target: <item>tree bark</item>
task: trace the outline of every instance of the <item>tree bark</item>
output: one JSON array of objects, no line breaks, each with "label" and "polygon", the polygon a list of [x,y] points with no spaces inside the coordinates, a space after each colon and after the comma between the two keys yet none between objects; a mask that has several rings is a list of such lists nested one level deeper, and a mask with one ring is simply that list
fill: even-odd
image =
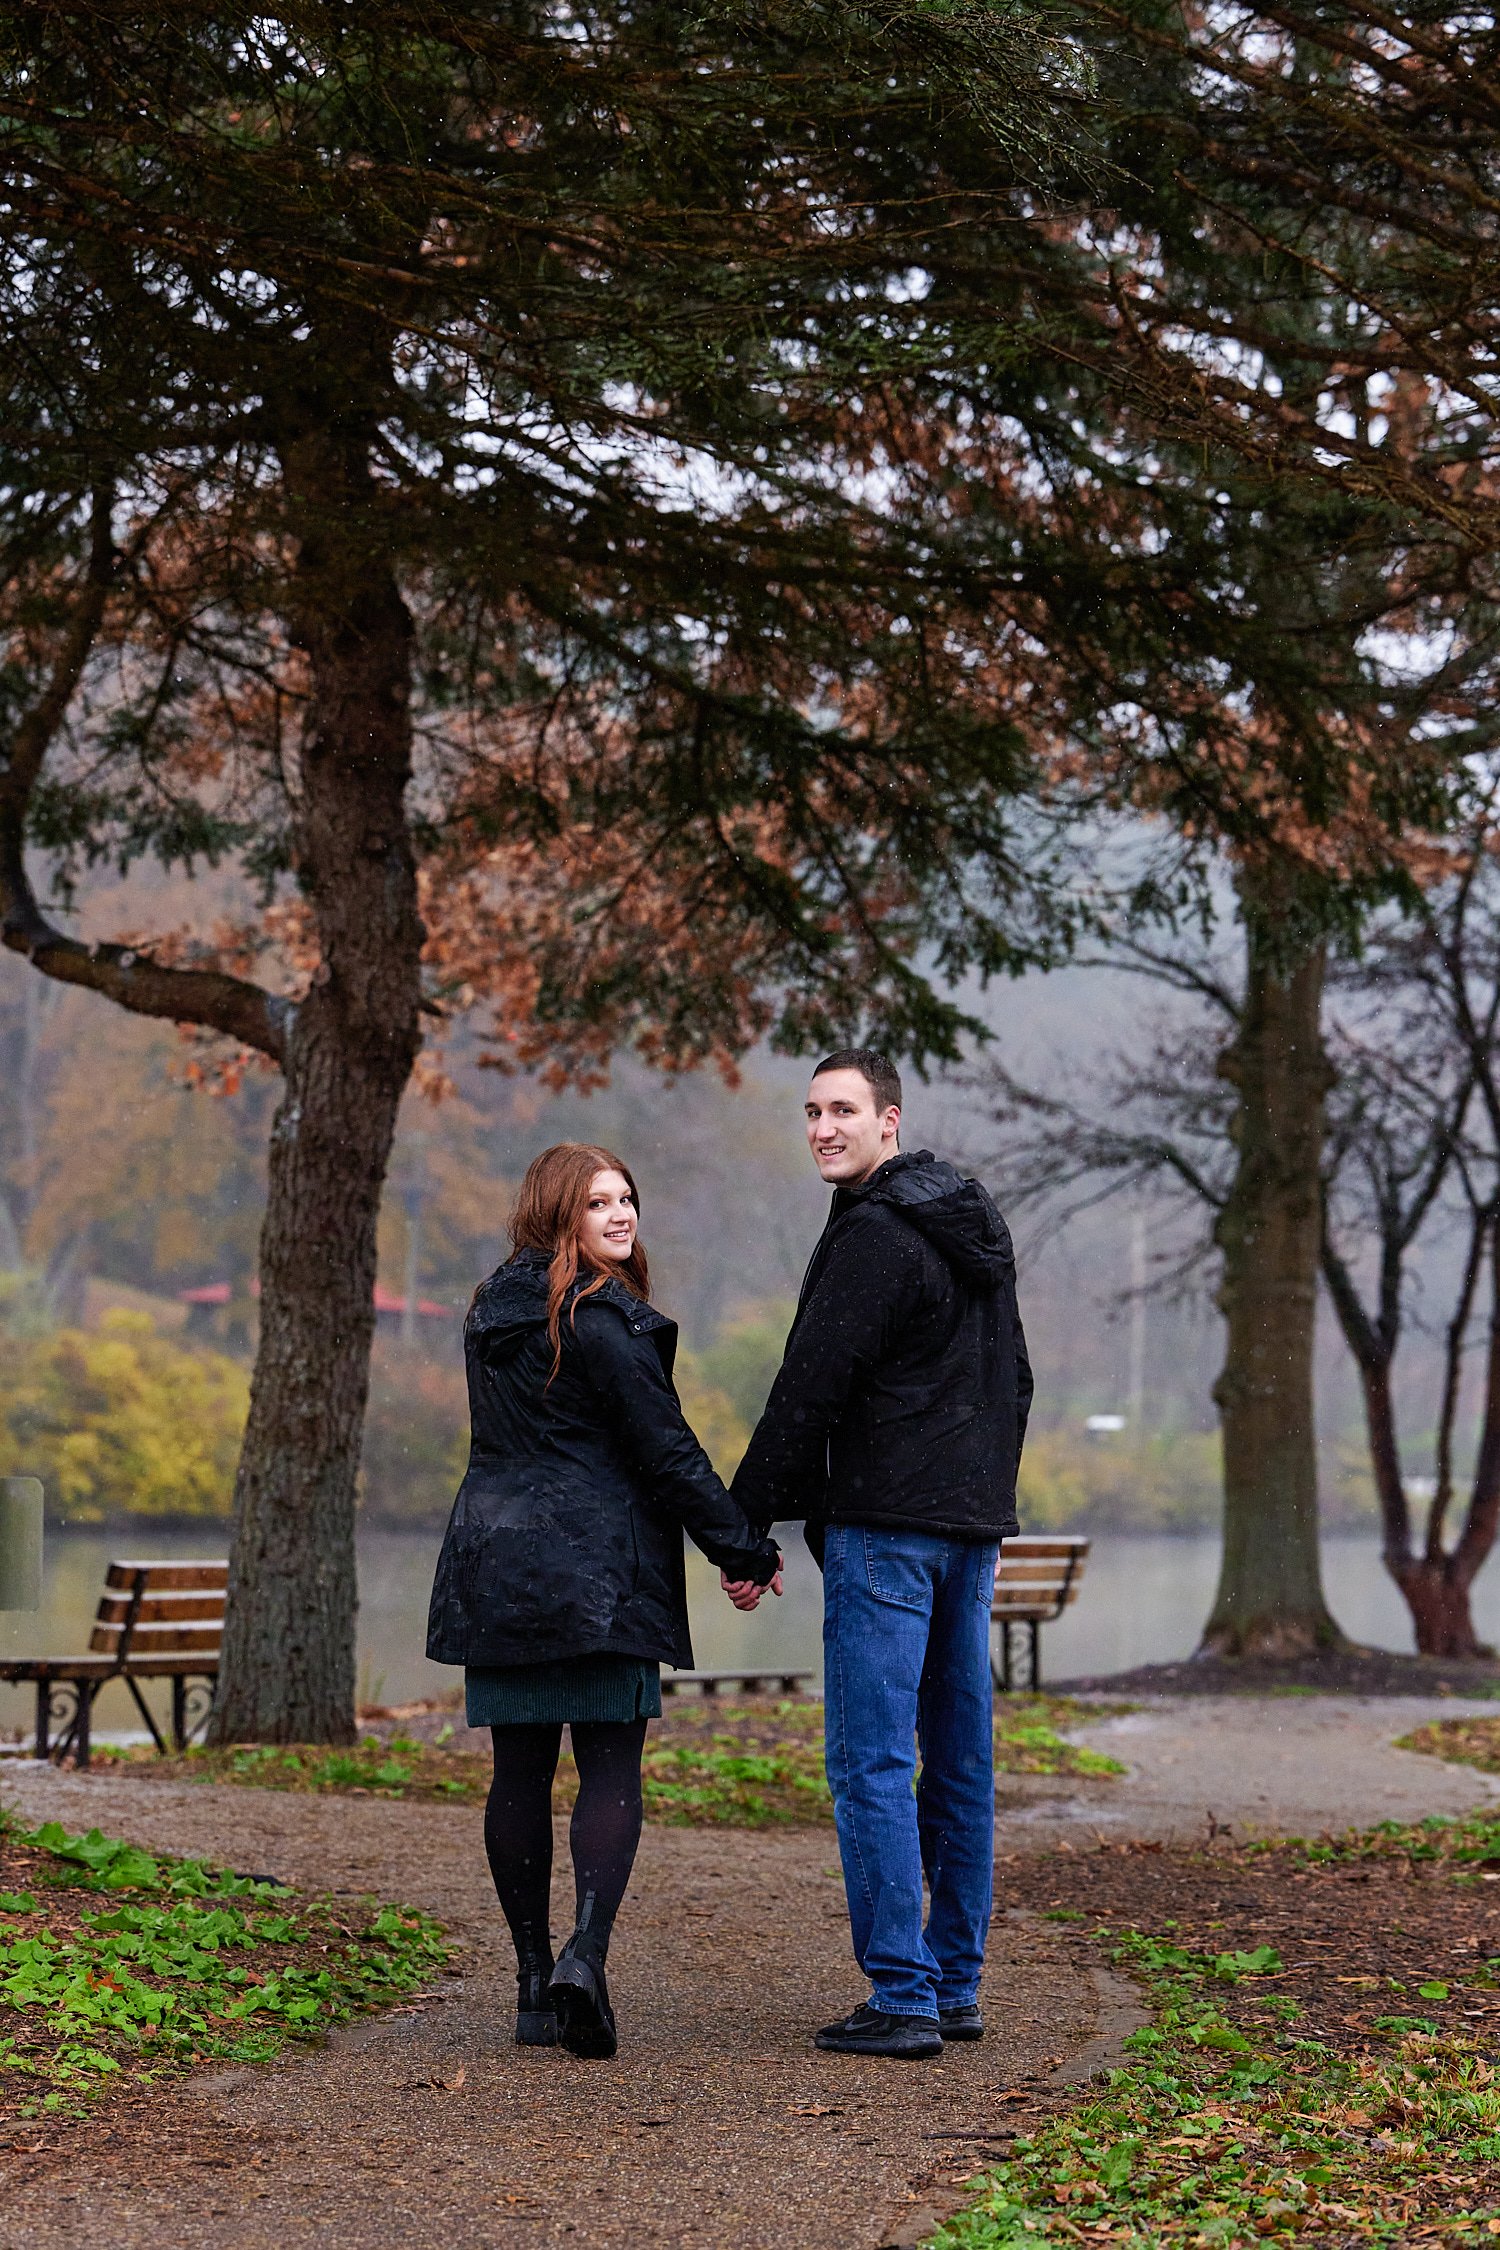
[{"label": "tree bark", "polygon": [[[1394,1329],[1382,1338],[1367,1321],[1361,1324],[1348,1276],[1338,1260],[1325,1259],[1325,1268],[1348,1341],[1360,1367],[1370,1453],[1383,1527],[1382,1562],[1408,1605],[1417,1653],[1440,1657],[1484,1657],[1494,1653],[1480,1643],[1472,1620],[1471,1591],[1474,1577],[1493,1544],[1497,1503],[1500,1499],[1500,1466],[1483,1445],[1464,1530],[1452,1554],[1443,1549],[1443,1524],[1451,1493],[1451,1427],[1464,1334],[1489,1221],[1477,1224],[1466,1267],[1459,1308],[1448,1338],[1448,1363],[1440,1431],[1438,1487],[1431,1506],[1423,1555],[1414,1555],[1393,1396]],[[1493,1315],[1486,1432],[1495,1427],[1496,1331]]]},{"label": "tree bark", "polygon": [[[1387,1558],[1387,1562],[1410,1607],[1419,1653],[1450,1657],[1493,1657],[1494,1650],[1479,1640],[1472,1621],[1471,1589],[1500,1532],[1500,1224],[1492,1207],[1476,1216],[1475,1247],[1488,1250],[1490,1305],[1486,1354],[1484,1403],[1479,1444],[1463,1528],[1451,1552],[1442,1549],[1444,1523],[1451,1485],[1447,1422],[1453,1402],[1446,1394],[1443,1470],[1430,1512],[1423,1558]],[[1450,1339],[1450,1364],[1456,1384],[1457,1360],[1472,1294],[1475,1257],[1466,1272],[1463,1296]]]},{"label": "tree bark", "polygon": [[1319,1554],[1313,1356],[1321,1230],[1320,1164],[1329,1069],[1319,1030],[1325,954],[1318,945],[1289,961],[1274,932],[1277,901],[1246,886],[1247,978],[1242,1020],[1218,1067],[1238,1092],[1236,1175],[1214,1229],[1223,1262],[1219,1302],[1227,1323],[1226,1359],[1214,1391],[1223,1433],[1225,1498],[1223,1559],[1218,1591],[1201,1643],[1202,1654],[1291,1658],[1333,1648],[1343,1640],[1323,1597]]},{"label": "tree bark", "polygon": [[272,1128],[267,1201],[260,1246],[260,1330],[247,1427],[239,1466],[222,1667],[210,1738],[217,1741],[346,1741],[354,1736],[356,1583],[354,1543],[356,1488],[372,1336],[378,1206],[400,1101],[418,1051],[421,939],[414,856],[403,803],[411,771],[411,622],[395,580],[382,560],[363,444],[321,437],[300,442],[285,460],[289,493],[307,511],[293,593],[293,629],[309,663],[310,709],[302,748],[295,834],[298,877],[315,915],[322,960],[285,1040],[285,1091]]},{"label": "tree bark", "polygon": [[1455,1556],[1440,1554],[1435,1557],[1386,1559],[1387,1565],[1409,1608],[1417,1653],[1436,1657],[1484,1659],[1493,1656],[1494,1650],[1481,1642],[1474,1627],[1471,1606],[1472,1579],[1458,1569]]}]

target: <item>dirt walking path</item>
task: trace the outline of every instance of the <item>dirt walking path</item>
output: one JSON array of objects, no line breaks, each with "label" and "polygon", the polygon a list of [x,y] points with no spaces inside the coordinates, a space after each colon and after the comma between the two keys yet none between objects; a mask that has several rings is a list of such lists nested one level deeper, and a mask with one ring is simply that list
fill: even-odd
[{"label": "dirt walking path", "polygon": [[1100,1781],[1010,1779],[1003,1784],[1000,1849],[1038,1852],[1066,1843],[1136,1838],[1188,1844],[1229,1826],[1240,1841],[1255,1836],[1303,1836],[1500,1805],[1500,1779],[1394,1747],[1395,1740],[1430,1719],[1496,1714],[1496,1703],[1458,1698],[1297,1696],[1150,1697],[1129,1713],[1076,1729],[1077,1739],[1125,1763],[1125,1777]]},{"label": "dirt walking path", "polygon": [[[993,1935],[990,1976],[993,2036],[930,2065],[877,2065],[815,2052],[808,2033],[864,1996],[850,1956],[832,1831],[647,1830],[610,1965],[623,2048],[607,2066],[513,2046],[514,1974],[483,1862],[478,1810],[23,1770],[6,1793],[24,1815],[123,1833],[160,1850],[201,1854],[310,1889],[371,1890],[436,1912],[460,1944],[456,1967],[425,2004],[350,2026],[327,2047],[263,2070],[203,2070],[174,2098],[182,2144],[163,2146],[161,2106],[149,2141],[93,2123],[70,2130],[59,2162],[0,2157],[0,2244],[7,2250],[74,2250],[87,2239],[121,2250],[286,2250],[287,2243],[337,2243],[342,2250],[523,2250],[554,2242],[591,2250],[867,2250],[928,2231],[967,2168],[965,2136],[1009,2114],[997,2097],[1066,2065],[1100,2033],[1101,1997],[1040,1921],[1002,1916]],[[10,2146],[25,2151],[36,2129],[20,2127]],[[554,1921],[569,1921],[559,1883]]]},{"label": "dirt walking path", "polygon": [[[351,2027],[328,2046],[263,2070],[203,2070],[135,2131],[128,2110],[49,2135],[21,2126],[0,2151],[0,2250],[74,2250],[87,2239],[130,2250],[270,2250],[323,2241],[345,2250],[541,2250],[868,2250],[918,2238],[955,2199],[976,2136],[1017,2115],[1004,2096],[1041,2090],[1108,2058],[1131,2021],[1127,1995],[1070,1962],[1061,1933],[1033,1914],[997,1916],[986,1995],[992,2036],[929,2066],[876,2065],[816,2053],[808,2033],[858,1998],[831,1831],[647,1830],[611,1968],[624,2042],[616,2063],[594,2066],[512,2045],[509,1952],[484,1872],[478,1809],[63,1774],[24,1765],[9,1773],[7,1795],[24,1817],[104,1829],[316,1890],[371,1891],[428,1908],[449,1926],[460,1952],[427,2001]],[[1124,1779],[1086,1783],[1008,1781],[1002,1789],[1000,1899],[1008,1860],[1136,1836],[1193,1841],[1214,1821],[1246,1833],[1301,1833],[1496,1803],[1495,1782],[1391,1747],[1411,1725],[1471,1708],[1462,1701],[1297,1699],[1163,1700],[1083,1729],[1085,1739],[1128,1763]],[[554,1920],[567,1927],[561,1880]]]}]

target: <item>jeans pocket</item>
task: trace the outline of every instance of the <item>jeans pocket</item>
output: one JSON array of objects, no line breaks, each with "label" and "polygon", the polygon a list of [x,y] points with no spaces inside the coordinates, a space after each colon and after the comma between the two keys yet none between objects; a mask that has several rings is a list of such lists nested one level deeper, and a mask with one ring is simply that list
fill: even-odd
[{"label": "jeans pocket", "polygon": [[931,1609],[932,1595],[931,1572],[927,1562],[913,1554],[903,1541],[902,1535],[866,1529],[861,1533],[869,1591],[878,1602],[925,1613]]},{"label": "jeans pocket", "polygon": [[988,1607],[993,1606],[995,1577],[1000,1551],[999,1545],[985,1545],[979,1552],[975,1589],[976,1597]]}]

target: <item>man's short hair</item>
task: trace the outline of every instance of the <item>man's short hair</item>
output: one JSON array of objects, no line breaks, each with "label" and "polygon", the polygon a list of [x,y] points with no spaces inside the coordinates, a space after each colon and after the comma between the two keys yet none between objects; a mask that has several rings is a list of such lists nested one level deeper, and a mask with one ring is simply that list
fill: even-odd
[{"label": "man's short hair", "polygon": [[902,1107],[902,1089],[899,1073],[888,1057],[879,1051],[868,1049],[847,1049],[834,1052],[819,1063],[813,1075],[814,1079],[830,1071],[855,1070],[862,1075],[871,1089],[878,1113],[892,1106]]}]

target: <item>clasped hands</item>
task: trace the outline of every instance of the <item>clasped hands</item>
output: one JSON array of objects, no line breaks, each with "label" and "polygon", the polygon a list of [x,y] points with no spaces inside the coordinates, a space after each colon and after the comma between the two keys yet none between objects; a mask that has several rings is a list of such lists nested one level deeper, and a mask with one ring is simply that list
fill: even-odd
[{"label": "clasped hands", "polygon": [[779,1598],[783,1591],[783,1574],[780,1555],[778,1550],[778,1569],[767,1587],[752,1581],[733,1581],[721,1570],[721,1586],[736,1609],[747,1613],[755,1610],[764,1592],[768,1590]]}]

